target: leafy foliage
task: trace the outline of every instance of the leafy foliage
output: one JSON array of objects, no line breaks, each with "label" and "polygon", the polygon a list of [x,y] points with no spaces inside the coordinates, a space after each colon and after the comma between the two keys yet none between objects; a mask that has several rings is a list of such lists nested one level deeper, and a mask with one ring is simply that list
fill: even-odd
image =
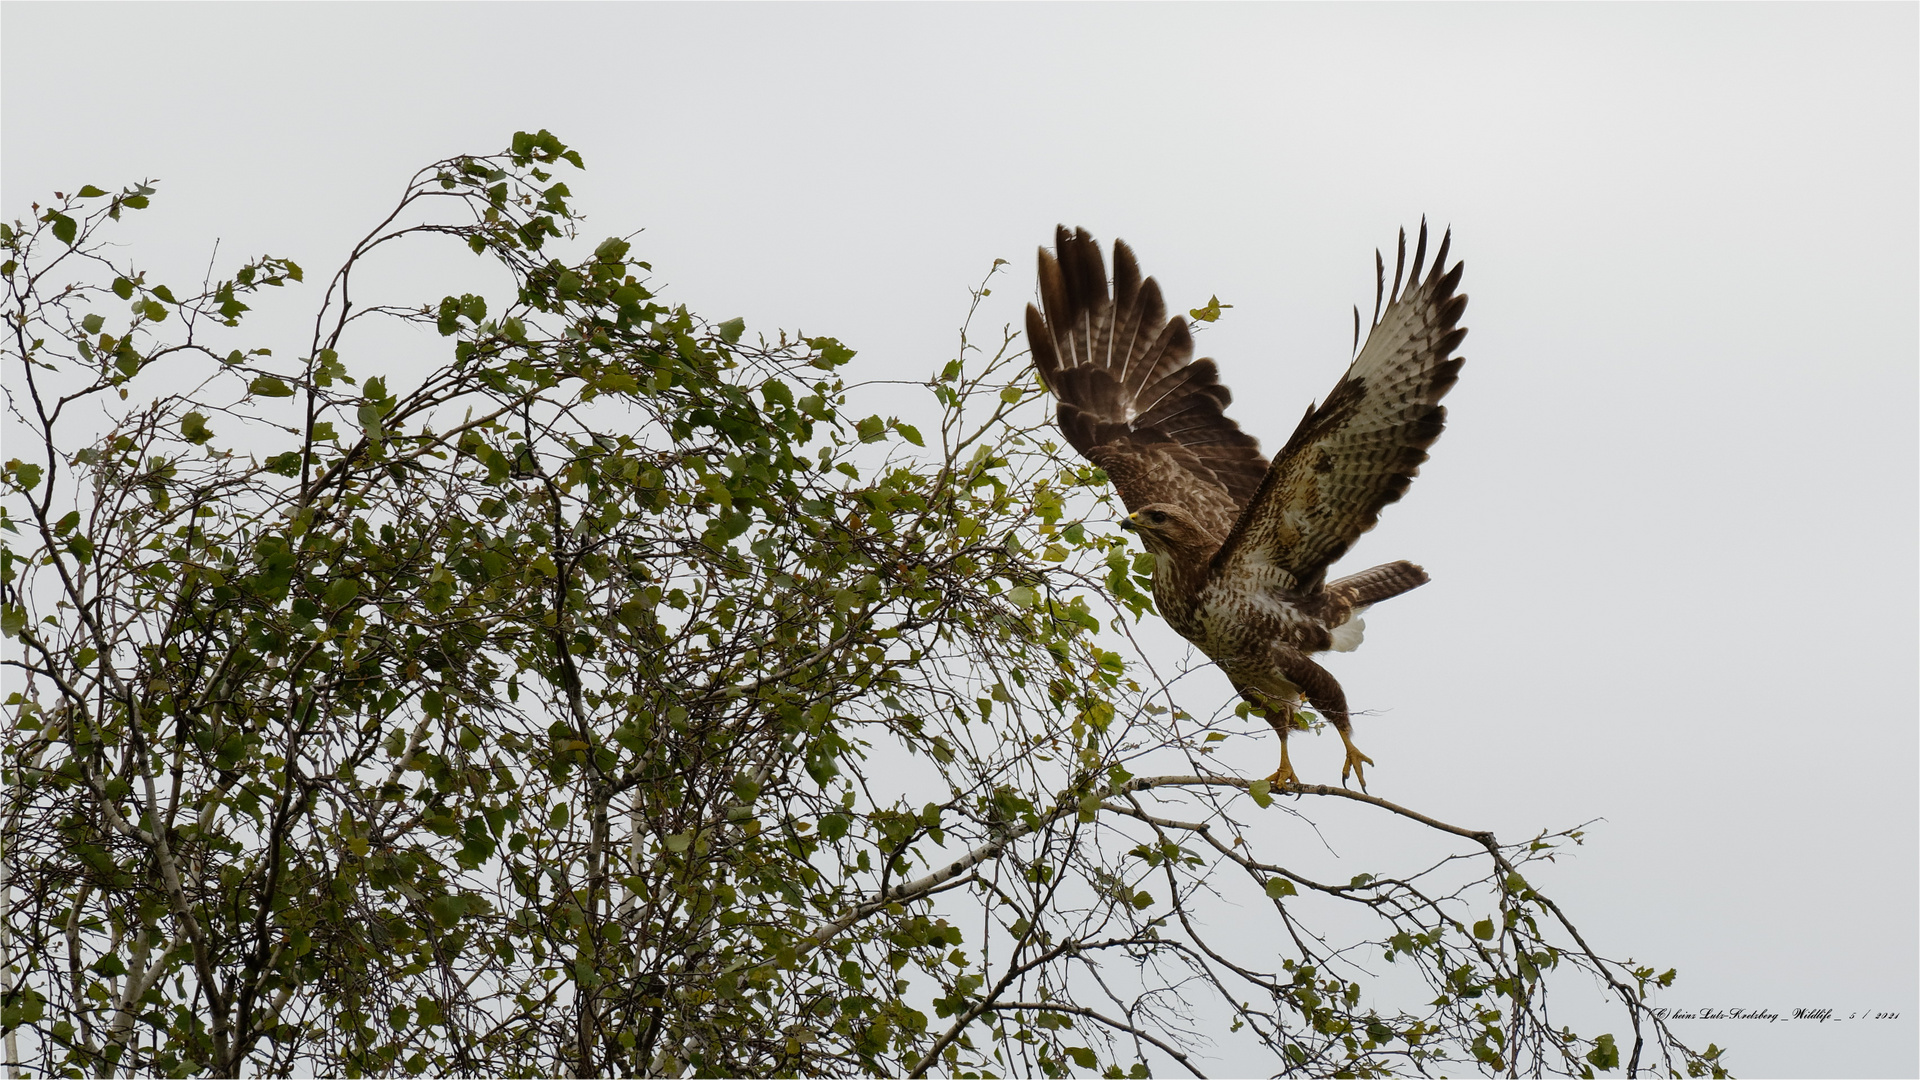
[{"label": "leafy foliage", "polygon": [[[12,723],[6,747],[5,1024],[33,1073],[655,1074],[920,1073],[1146,1076],[1149,1059],[1197,1067],[1195,1016],[1231,1017],[1287,1072],[1362,1076],[1445,1061],[1582,1073],[1619,1067],[1623,1046],[1547,1024],[1545,979],[1558,968],[1588,970],[1618,992],[1636,1066],[1647,1052],[1700,1076],[1719,1067],[1673,1042],[1642,1001],[1673,976],[1599,959],[1519,870],[1563,838],[1512,847],[1340,789],[1308,789],[1465,838],[1487,856],[1476,876],[1434,892],[1417,876],[1327,883],[1256,858],[1235,813],[1298,813],[1210,760],[1221,734],[1178,708],[1125,633],[1150,610],[1143,559],[1087,517],[1101,512],[1105,477],[1057,458],[1010,334],[991,353],[971,343],[928,384],[942,418],[937,432],[850,409],[849,348],[830,336],[761,337],[662,302],[625,238],[584,249],[561,170],[582,160],[545,131],[516,134],[507,152],[431,165],[328,282],[312,341],[294,357],[228,345],[260,292],[305,280],[294,261],[263,256],[194,291],[155,282],[104,239],[124,211],[146,209],[154,187],[82,188],[0,231],[6,248],[9,445],[36,448],[6,463],[0,570]],[[451,238],[492,266],[499,288],[374,306],[353,299],[356,274],[389,243]],[[1296,929],[1307,900],[1361,908],[1384,923],[1372,952],[1417,971],[1430,1006],[1375,1006],[1353,961]],[[1292,957],[1228,957],[1193,914],[1208,892],[1236,887],[1295,933]],[[382,323],[445,346],[411,367],[364,343]],[[1171,754],[1187,773],[1137,777],[1129,768]]]}]

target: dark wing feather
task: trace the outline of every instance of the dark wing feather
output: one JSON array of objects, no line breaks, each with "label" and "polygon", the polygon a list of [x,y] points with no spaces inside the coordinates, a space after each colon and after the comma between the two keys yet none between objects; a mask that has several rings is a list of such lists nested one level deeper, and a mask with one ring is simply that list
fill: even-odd
[{"label": "dark wing feather", "polygon": [[[1405,293],[1398,287],[1405,262],[1404,231],[1396,264],[1394,293],[1347,372],[1317,408],[1310,408],[1213,561],[1216,575],[1253,577],[1295,592],[1320,588],[1326,568],[1376,522],[1382,507],[1401,498],[1445,425],[1445,408],[1438,403],[1456,381],[1463,359],[1451,354],[1467,332],[1458,324],[1468,298],[1455,294],[1464,264],[1443,273],[1451,232],[1441,241],[1432,270],[1423,281],[1419,272],[1427,249],[1424,221]],[[1377,268],[1384,280],[1384,264],[1377,255]]]},{"label": "dark wing feather", "polygon": [[1216,535],[1225,535],[1269,471],[1255,439],[1222,414],[1231,397],[1211,359],[1192,360],[1193,344],[1184,319],[1169,319],[1156,281],[1142,278],[1130,247],[1116,240],[1112,295],[1099,246],[1084,229],[1069,233],[1064,226],[1056,231],[1056,253],[1039,251],[1039,279],[1042,310],[1028,305],[1027,327],[1035,368],[1058,401],[1059,425],[1071,445],[1110,475],[1129,510],[1157,502],[1181,506]]}]

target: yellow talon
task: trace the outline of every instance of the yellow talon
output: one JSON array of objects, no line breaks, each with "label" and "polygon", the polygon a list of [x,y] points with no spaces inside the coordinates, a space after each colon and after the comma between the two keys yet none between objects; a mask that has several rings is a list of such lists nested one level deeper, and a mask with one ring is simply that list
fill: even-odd
[{"label": "yellow talon", "polygon": [[1286,743],[1283,739],[1281,759],[1279,766],[1274,773],[1267,778],[1270,784],[1276,787],[1283,788],[1290,785],[1295,786],[1301,786],[1301,782],[1290,763]]},{"label": "yellow talon", "polygon": [[1342,773],[1342,781],[1344,786],[1350,771],[1355,776],[1364,792],[1366,788],[1363,765],[1375,762],[1355,746],[1346,732],[1341,730],[1340,734],[1346,749],[1346,755]]}]

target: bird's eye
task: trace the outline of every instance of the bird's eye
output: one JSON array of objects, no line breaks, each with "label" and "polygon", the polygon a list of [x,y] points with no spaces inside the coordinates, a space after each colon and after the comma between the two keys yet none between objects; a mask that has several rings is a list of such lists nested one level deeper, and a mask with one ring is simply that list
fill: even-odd
[{"label": "bird's eye", "polygon": [[1150,520],[1157,524],[1164,523],[1167,519],[1167,515],[1163,512],[1155,511],[1150,513]]}]

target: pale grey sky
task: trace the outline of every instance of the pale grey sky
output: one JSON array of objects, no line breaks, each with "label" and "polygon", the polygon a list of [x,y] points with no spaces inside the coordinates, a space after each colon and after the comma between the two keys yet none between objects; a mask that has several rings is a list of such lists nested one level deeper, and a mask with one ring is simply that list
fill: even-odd
[{"label": "pale grey sky", "polygon": [[[52,190],[162,178],[156,206],[128,229],[140,257],[174,279],[198,278],[215,235],[228,255],[275,252],[324,273],[391,203],[412,169],[447,154],[496,150],[516,128],[551,128],[588,160],[575,189],[599,233],[632,232],[675,298],[710,316],[837,335],[861,351],[856,377],[920,378],[950,355],[967,293],[996,257],[1010,259],[982,321],[1015,324],[1032,290],[1032,252],[1060,221],[1128,239],[1178,309],[1218,296],[1235,307],[1200,339],[1237,396],[1231,414],[1272,448],[1347,360],[1353,303],[1371,303],[1372,252],[1422,215],[1455,230],[1471,329],[1449,429],[1415,487],[1343,565],[1411,557],[1434,583],[1370,614],[1366,647],[1329,664],[1349,689],[1376,794],[1510,838],[1603,817],[1549,884],[1603,950],[1681,970],[1665,1002],[1683,1007],[1899,1011],[1896,1023],[1678,1023],[1693,1043],[1720,1042],[1739,1075],[1916,1075],[1916,849],[1916,295],[1920,288],[1920,7],[1874,6],[1187,6],[149,5],[5,4],[0,193],[9,219]],[[1306,740],[1295,761],[1310,779],[1330,779],[1332,743]],[[1211,712],[1225,687],[1192,682],[1194,712]],[[1338,845],[1363,861],[1366,836]]]}]

